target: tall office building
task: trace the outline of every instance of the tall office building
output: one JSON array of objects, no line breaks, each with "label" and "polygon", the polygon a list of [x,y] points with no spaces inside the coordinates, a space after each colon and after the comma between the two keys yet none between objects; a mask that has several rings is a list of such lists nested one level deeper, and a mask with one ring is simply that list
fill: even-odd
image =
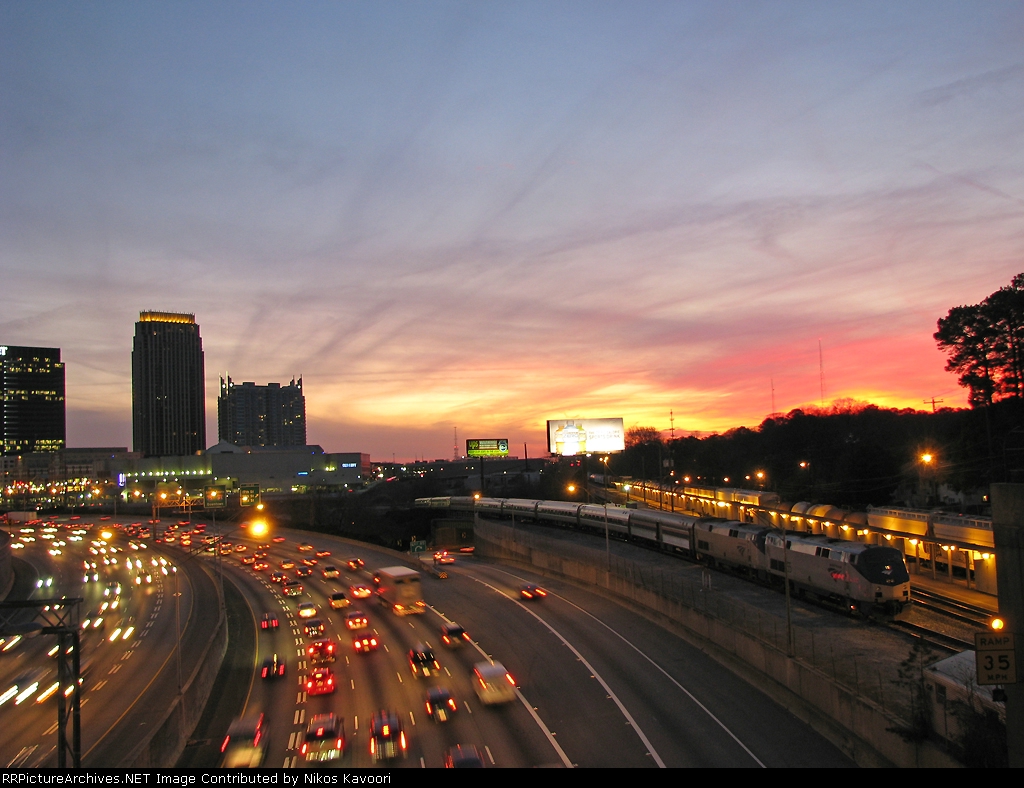
[{"label": "tall office building", "polygon": [[133,432],[134,450],[146,456],[176,456],[192,454],[206,449],[205,416],[205,379],[204,356],[198,325],[193,314],[157,312],[141,312],[136,326],[132,356]]},{"label": "tall office building", "polygon": [[277,383],[270,383],[265,386],[258,386],[253,382],[234,383],[229,376],[220,380],[220,395],[218,401],[218,423],[220,440],[240,446],[288,447],[306,445],[305,404],[301,378],[284,387]]},{"label": "tall office building", "polygon": [[17,455],[34,452],[57,452],[66,447],[65,367],[60,358],[60,349],[16,346],[0,346],[0,384],[2,388],[2,410],[0,414],[0,433],[3,455]]}]

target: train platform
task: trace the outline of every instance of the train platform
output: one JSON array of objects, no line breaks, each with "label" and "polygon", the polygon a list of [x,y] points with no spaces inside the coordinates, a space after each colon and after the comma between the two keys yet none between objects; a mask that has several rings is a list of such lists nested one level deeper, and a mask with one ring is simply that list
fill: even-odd
[{"label": "train platform", "polygon": [[966,580],[956,578],[951,583],[948,579],[934,580],[925,573],[917,574],[911,571],[910,579],[912,589],[919,589],[955,600],[961,603],[982,609],[997,614],[999,607],[998,598],[993,595],[966,588]]}]

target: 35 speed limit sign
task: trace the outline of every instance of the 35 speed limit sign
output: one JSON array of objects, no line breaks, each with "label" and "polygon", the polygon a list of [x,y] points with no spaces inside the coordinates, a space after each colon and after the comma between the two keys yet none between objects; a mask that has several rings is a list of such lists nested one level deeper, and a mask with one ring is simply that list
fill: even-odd
[{"label": "35 speed limit sign", "polygon": [[1016,683],[1016,673],[1013,635],[1008,633],[985,633],[975,633],[977,678],[978,685],[1000,685]]}]

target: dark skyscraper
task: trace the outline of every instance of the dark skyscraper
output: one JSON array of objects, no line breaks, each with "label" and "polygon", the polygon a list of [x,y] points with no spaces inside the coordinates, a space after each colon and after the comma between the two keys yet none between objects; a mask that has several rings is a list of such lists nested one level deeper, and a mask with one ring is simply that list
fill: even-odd
[{"label": "dark skyscraper", "polygon": [[220,396],[218,400],[218,416],[219,438],[239,446],[267,446],[282,447],[306,445],[305,405],[301,377],[297,382],[293,379],[287,387],[274,382],[264,386],[258,386],[253,382],[234,383],[230,377],[220,379]]},{"label": "dark skyscraper", "polygon": [[2,387],[2,410],[0,414],[0,432],[3,455],[16,455],[33,452],[55,452],[64,449],[66,440],[65,365],[60,361],[60,349],[16,346],[0,346],[0,383]]},{"label": "dark skyscraper", "polygon": [[154,312],[142,312],[136,326],[132,356],[133,392],[133,434],[134,450],[148,456],[170,456],[194,454],[206,448],[205,421],[205,382],[204,355],[198,325],[193,314]]}]

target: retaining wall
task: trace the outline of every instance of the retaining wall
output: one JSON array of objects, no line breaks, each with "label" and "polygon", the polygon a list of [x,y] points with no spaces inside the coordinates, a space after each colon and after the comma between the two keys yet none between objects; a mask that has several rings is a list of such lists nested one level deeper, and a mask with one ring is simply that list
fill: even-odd
[{"label": "retaining wall", "polygon": [[183,682],[182,693],[155,723],[145,738],[137,742],[118,765],[122,768],[171,768],[177,763],[207,704],[227,648],[227,624],[220,595],[220,589],[208,566],[203,562],[192,562],[194,587],[193,593],[198,605],[208,599],[215,599],[221,613],[215,628],[209,632],[204,649],[191,673]]}]

